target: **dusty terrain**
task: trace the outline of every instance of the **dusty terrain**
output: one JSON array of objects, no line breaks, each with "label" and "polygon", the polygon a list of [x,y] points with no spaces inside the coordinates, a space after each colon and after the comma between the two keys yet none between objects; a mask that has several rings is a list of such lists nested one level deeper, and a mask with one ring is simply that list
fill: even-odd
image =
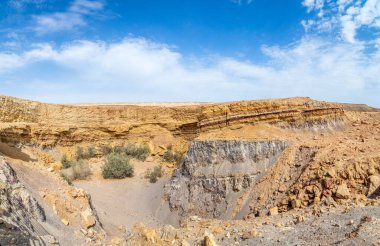
[{"label": "dusty terrain", "polygon": [[[66,245],[330,245],[376,245],[380,243],[380,212],[379,208],[380,166],[380,111],[367,106],[331,103],[315,101],[308,98],[295,98],[223,103],[139,104],[118,104],[51,105],[2,96],[0,100],[0,153],[4,172],[9,173],[9,166],[15,174],[2,179],[0,188],[10,202],[1,204],[0,243],[26,245],[30,242]],[[129,143],[145,144],[151,151],[146,161],[131,160],[136,172],[133,177],[118,180],[102,178],[101,170],[106,157],[98,155],[88,160],[92,174],[85,180],[75,180],[71,186],[60,176],[62,155],[74,158],[76,146],[94,146],[97,151],[108,145],[114,146]],[[177,164],[165,162],[162,157],[169,147],[185,155],[183,161]],[[159,165],[164,168],[164,176],[152,184],[144,177],[145,171]],[[25,202],[19,202],[19,198],[33,200],[46,216],[42,217]],[[27,214],[21,226],[20,217],[13,216],[14,212]],[[15,178],[20,184],[13,184]]]}]

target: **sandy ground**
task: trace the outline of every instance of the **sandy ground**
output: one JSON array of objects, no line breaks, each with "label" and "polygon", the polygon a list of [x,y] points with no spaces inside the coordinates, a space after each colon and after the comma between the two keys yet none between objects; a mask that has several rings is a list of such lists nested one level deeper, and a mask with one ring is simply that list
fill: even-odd
[{"label": "sandy ground", "polygon": [[143,177],[148,168],[152,168],[158,164],[154,162],[143,162],[133,161],[135,172],[135,177],[118,180],[103,180],[100,175],[99,162],[92,165],[93,173],[93,180],[87,180],[75,181],[74,185],[87,191],[91,196],[92,204],[98,215],[100,222],[107,233],[112,236],[121,236],[125,229],[129,230],[137,223],[142,223],[151,227],[157,227],[168,221],[165,215],[168,208],[163,198],[163,189],[165,184],[168,180],[168,176],[162,178],[153,184]]}]

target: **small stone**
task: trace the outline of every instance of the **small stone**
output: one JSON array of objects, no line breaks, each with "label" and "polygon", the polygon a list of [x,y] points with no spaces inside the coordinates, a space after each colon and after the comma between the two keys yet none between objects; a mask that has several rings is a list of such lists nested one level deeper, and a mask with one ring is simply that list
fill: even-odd
[{"label": "small stone", "polygon": [[251,230],[244,233],[242,233],[244,234],[240,237],[244,240],[250,239],[256,237],[257,237],[258,233],[256,229],[253,229]]},{"label": "small stone", "polygon": [[204,246],[217,246],[217,245],[214,238],[213,234],[209,233],[210,232],[205,232],[204,241]]},{"label": "small stone", "polygon": [[281,184],[278,189],[278,191],[282,193],[286,191],[286,186],[283,184]]},{"label": "small stone", "polygon": [[200,221],[201,219],[197,216],[191,216],[189,217],[190,221]]},{"label": "small stone", "polygon": [[346,184],[344,183],[340,185],[337,188],[336,193],[336,197],[340,199],[348,199],[350,196],[350,192]]},{"label": "small stone", "polygon": [[369,176],[370,175],[374,175],[376,172],[376,170],[372,167],[370,167],[367,172]]},{"label": "small stone", "polygon": [[326,174],[328,176],[332,178],[335,178],[336,177],[336,173],[335,169],[332,168],[328,170]]},{"label": "small stone", "polygon": [[278,207],[276,206],[269,209],[269,215],[271,216],[279,214],[278,213]]},{"label": "small stone", "polygon": [[301,215],[297,215],[295,220],[295,224],[297,224],[305,221],[305,217]]},{"label": "small stone", "polygon": [[298,208],[300,208],[302,204],[301,201],[302,200],[296,199],[295,199],[291,201],[291,206],[293,209]]},{"label": "small stone", "polygon": [[64,225],[68,226],[69,225],[69,221],[65,220],[67,219],[62,219],[61,221]]},{"label": "small stone", "polygon": [[351,219],[348,224],[349,225],[353,225],[354,223],[353,219],[352,221]]}]

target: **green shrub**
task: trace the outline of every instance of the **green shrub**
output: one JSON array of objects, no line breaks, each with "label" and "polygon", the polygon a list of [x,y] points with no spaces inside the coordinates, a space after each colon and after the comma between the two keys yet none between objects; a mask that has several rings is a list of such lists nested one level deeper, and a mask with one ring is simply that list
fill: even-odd
[{"label": "green shrub", "polygon": [[92,146],[91,146],[87,148],[87,152],[85,154],[85,159],[88,159],[96,157],[96,151],[94,147]]},{"label": "green shrub", "polygon": [[178,165],[182,162],[183,158],[183,154],[172,150],[171,146],[168,146],[167,150],[164,154],[162,158],[164,162],[174,162]]},{"label": "green shrub", "polygon": [[73,162],[67,158],[66,154],[64,154],[61,159],[62,166],[64,169],[68,168],[72,166]]},{"label": "green shrub", "polygon": [[75,157],[76,155],[76,160],[84,159],[84,152],[82,147],[78,146],[76,148],[76,153]]},{"label": "green shrub", "polygon": [[112,146],[108,145],[103,147],[102,150],[103,155],[108,155],[112,153],[121,154],[125,154],[130,157],[133,158],[143,161],[145,161],[148,156],[149,156],[150,152],[150,150],[148,146],[140,144],[128,144],[125,146],[120,145],[116,146]]},{"label": "green shrub", "polygon": [[130,156],[133,158],[135,158],[141,161],[145,161],[148,156],[149,156],[150,152],[150,150],[148,146],[139,144],[129,144],[123,148],[126,155]]},{"label": "green shrub", "polygon": [[129,162],[129,158],[126,154],[122,153],[117,153],[113,152],[107,156],[107,158],[106,162],[102,168],[102,173],[104,178],[108,179],[109,178],[115,178],[119,179],[127,177],[132,177],[134,172],[134,168],[133,167]]},{"label": "green shrub", "polygon": [[155,167],[154,167],[153,171],[150,169],[147,170],[145,174],[145,178],[149,179],[150,183],[156,183],[158,179],[162,177],[164,172],[162,168],[162,166],[157,166]]}]

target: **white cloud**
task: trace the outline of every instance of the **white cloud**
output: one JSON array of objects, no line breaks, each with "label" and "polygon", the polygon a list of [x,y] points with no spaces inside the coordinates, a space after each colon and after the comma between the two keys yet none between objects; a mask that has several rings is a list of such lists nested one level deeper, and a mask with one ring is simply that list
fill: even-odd
[{"label": "white cloud", "polygon": [[67,11],[38,15],[33,16],[34,24],[33,28],[37,33],[42,34],[50,32],[55,32],[74,29],[74,28],[86,25],[85,16],[92,15],[99,11],[103,9],[104,5],[102,1],[96,0],[74,0],[69,7]]},{"label": "white cloud", "polygon": [[46,0],[9,0],[8,5],[13,8],[19,11],[24,9],[26,5],[28,5],[32,4],[38,7],[42,5]]},{"label": "white cloud", "polygon": [[357,42],[357,31],[364,27],[379,29],[380,27],[380,0],[338,0],[337,2],[325,0],[304,0],[303,5],[307,8],[308,12],[314,11],[317,12],[317,18],[313,20],[303,20],[302,22],[306,31],[310,30],[313,26],[320,31],[331,31],[334,27],[340,29],[341,38],[351,43]]},{"label": "white cloud", "polygon": [[24,63],[23,58],[16,54],[14,54],[0,53],[0,74],[7,73],[11,72],[20,67],[24,65]]},{"label": "white cloud", "polygon": [[307,8],[309,12],[313,10],[321,10],[323,8],[325,1],[326,0],[305,0],[301,3],[306,7],[307,7]]},{"label": "white cloud", "polygon": [[[309,96],[319,99],[334,101],[349,101],[364,102],[380,106],[378,95],[380,91],[380,54],[378,50],[370,55],[366,54],[362,45],[332,43],[316,39],[304,39],[289,47],[263,47],[263,52],[268,58],[267,64],[257,64],[247,60],[243,61],[228,57],[189,58],[166,45],[152,42],[141,38],[128,38],[120,42],[111,43],[86,41],[78,41],[54,48],[51,44],[38,44],[26,52],[0,55],[0,78],[13,81],[12,85],[2,84],[3,93],[45,101],[59,102],[104,101],[213,101],[295,96]],[[31,70],[35,71],[33,76],[27,74]]]}]

